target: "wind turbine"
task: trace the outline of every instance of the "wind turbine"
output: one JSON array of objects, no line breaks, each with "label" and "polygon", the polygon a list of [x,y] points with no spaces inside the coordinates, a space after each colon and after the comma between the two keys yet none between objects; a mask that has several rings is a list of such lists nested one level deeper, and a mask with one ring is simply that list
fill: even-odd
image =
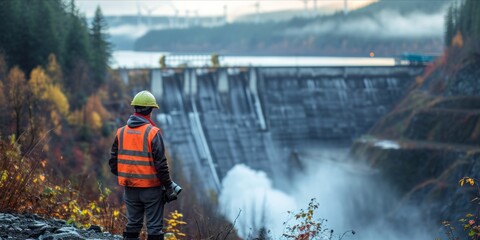
[{"label": "wind turbine", "polygon": [[198,10],[195,10],[193,11],[194,15],[194,25],[200,25],[199,12]]},{"label": "wind turbine", "polygon": [[140,7],[140,3],[138,1],[137,4],[137,26],[140,26],[142,24],[141,21],[142,16]]},{"label": "wind turbine", "polygon": [[308,0],[301,0],[304,4],[304,17],[308,17]]},{"label": "wind turbine", "polygon": [[257,23],[258,24],[260,20],[260,1],[258,0],[257,1],[254,5],[256,10],[255,23]]},{"label": "wind turbine", "polygon": [[153,12],[159,8],[161,6],[156,6],[149,8],[144,5],[141,6],[147,11],[147,13],[148,25],[150,29],[152,26],[152,12]]},{"label": "wind turbine", "polygon": [[[261,8],[260,1],[258,0],[253,4],[250,4],[246,5],[242,8],[236,8],[232,13],[231,11],[230,16],[239,17],[237,16],[242,16],[244,15],[248,17],[241,21],[245,21],[250,22],[252,19],[251,7],[253,7],[255,8],[255,12],[254,23],[259,23],[260,21],[260,16]],[[224,12],[226,18],[226,6],[224,6],[225,14]]]},{"label": "wind turbine", "polygon": [[348,1],[346,0],[344,0],[344,8],[343,9],[344,15],[347,15],[349,11],[348,10]]},{"label": "wind turbine", "polygon": [[187,28],[190,27],[190,15],[189,17],[190,13],[190,10],[186,9],[185,12],[185,25]]},{"label": "wind turbine", "polygon": [[174,17],[169,17],[169,27],[172,28],[177,27],[179,19],[179,12],[180,12],[171,1],[166,1],[165,3],[175,12]]},{"label": "wind turbine", "polygon": [[227,16],[228,18],[228,6],[226,5],[223,6],[223,9],[224,13],[223,11],[224,18],[223,23],[227,23],[227,18],[228,20]]},{"label": "wind turbine", "polygon": [[[161,4],[150,8],[149,8],[143,5],[141,6],[147,11],[148,17],[148,23],[150,28],[152,25],[152,13],[158,9],[164,6],[166,6],[170,8],[174,13],[174,17],[173,17],[169,14],[168,20],[169,28],[172,28],[177,26],[179,11],[175,6],[170,0],[164,0],[166,1],[161,1],[157,2],[157,3]],[[137,4],[137,5],[139,13],[140,13],[140,7],[138,3]]]}]

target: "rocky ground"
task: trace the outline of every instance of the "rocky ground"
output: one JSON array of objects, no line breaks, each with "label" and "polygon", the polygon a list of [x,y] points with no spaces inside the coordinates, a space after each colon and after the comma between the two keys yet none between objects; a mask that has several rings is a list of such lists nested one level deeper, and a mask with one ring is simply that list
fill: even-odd
[{"label": "rocky ground", "polygon": [[65,240],[98,239],[122,239],[122,237],[118,235],[113,235],[106,232],[102,232],[100,227],[93,225],[88,229],[80,229],[75,227],[63,220],[53,219],[45,219],[37,215],[21,215],[4,213],[0,213],[0,240],[9,239],[19,239],[23,240],[28,239],[51,240]]}]

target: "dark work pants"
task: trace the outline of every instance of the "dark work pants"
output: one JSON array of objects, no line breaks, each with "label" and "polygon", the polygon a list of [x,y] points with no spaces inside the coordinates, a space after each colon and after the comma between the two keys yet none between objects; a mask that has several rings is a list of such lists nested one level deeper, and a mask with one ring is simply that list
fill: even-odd
[{"label": "dark work pants", "polygon": [[163,235],[163,216],[164,204],[162,187],[142,188],[125,187],[124,196],[124,200],[126,204],[128,222],[126,226],[126,232],[139,233],[143,225],[145,215],[147,230],[148,235]]}]

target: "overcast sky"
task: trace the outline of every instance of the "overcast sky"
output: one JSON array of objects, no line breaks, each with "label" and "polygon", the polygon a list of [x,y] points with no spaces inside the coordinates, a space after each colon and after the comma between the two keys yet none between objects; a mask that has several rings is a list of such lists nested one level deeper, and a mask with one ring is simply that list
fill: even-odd
[{"label": "overcast sky", "polygon": [[[77,5],[87,17],[93,16],[96,7],[100,6],[104,15],[135,15],[140,11],[141,14],[148,15],[149,12],[152,15],[175,15],[175,8],[178,14],[183,16],[188,15],[193,16],[197,15],[202,16],[223,15],[226,8],[229,19],[233,18],[239,15],[250,13],[255,13],[256,9],[256,4],[258,1],[260,12],[266,12],[282,10],[304,9],[306,1],[308,9],[313,9],[314,5],[314,0],[244,0],[76,0]],[[344,0],[316,0],[317,8],[335,8],[339,9],[343,8]],[[375,0],[349,0],[349,7],[353,8],[364,5]]]}]

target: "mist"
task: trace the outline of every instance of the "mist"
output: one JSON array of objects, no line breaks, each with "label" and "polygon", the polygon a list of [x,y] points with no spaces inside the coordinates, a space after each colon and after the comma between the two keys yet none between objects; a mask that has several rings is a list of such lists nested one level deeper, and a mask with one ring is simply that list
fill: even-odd
[{"label": "mist", "polygon": [[444,21],[445,11],[440,11],[436,13],[430,14],[419,12],[414,12],[403,15],[397,11],[385,9],[373,15],[358,17],[348,17],[344,20],[332,19],[322,22],[316,22],[300,29],[287,29],[285,35],[310,35],[314,34],[319,35],[338,35],[350,37],[377,38],[387,39],[400,38],[439,38],[443,36],[444,30]]},{"label": "mist", "polygon": [[227,174],[222,182],[222,191],[219,200],[221,211],[232,223],[236,221],[237,231],[241,237],[246,238],[263,227],[267,228],[277,236],[281,236],[283,226],[283,222],[288,216],[286,211],[298,208],[297,207],[294,199],[283,192],[273,188],[271,181],[264,172],[252,170],[244,164],[240,164],[233,167]]},{"label": "mist", "polygon": [[354,230],[357,234],[342,238],[347,239],[374,240],[379,239],[401,240],[408,239],[434,239],[438,233],[437,223],[432,223],[422,215],[422,209],[414,205],[400,201],[401,197],[395,194],[382,178],[380,173],[365,166],[355,164],[351,161],[339,160],[337,152],[330,152],[326,150],[308,150],[298,153],[307,170],[296,175],[287,190],[283,191],[274,188],[272,183],[265,173],[253,170],[244,165],[238,165],[231,169],[223,180],[220,198],[221,211],[235,226],[241,237],[249,240],[262,225],[262,219],[266,229],[271,231],[270,236],[274,239],[280,239],[284,230],[283,222],[290,220],[287,211],[297,211],[308,206],[310,199],[315,198],[319,204],[315,218],[327,220],[322,227],[332,229],[337,237],[347,231]]},{"label": "mist", "polygon": [[135,40],[149,32],[149,31],[154,30],[164,29],[167,27],[163,24],[150,25],[146,24],[126,24],[124,25],[120,25],[112,27],[109,28],[109,33],[114,37],[124,37],[128,39]]}]

